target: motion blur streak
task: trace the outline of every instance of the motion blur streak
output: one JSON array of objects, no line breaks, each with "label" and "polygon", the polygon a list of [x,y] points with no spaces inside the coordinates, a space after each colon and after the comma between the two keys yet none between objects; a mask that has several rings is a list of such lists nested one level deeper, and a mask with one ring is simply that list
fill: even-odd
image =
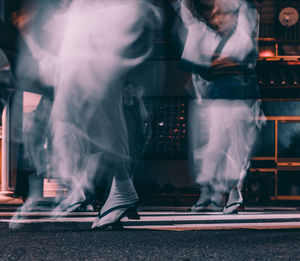
[{"label": "motion blur streak", "polygon": [[[179,12],[186,29],[182,62],[182,69],[192,72],[192,94],[194,99],[190,107],[191,146],[193,151],[193,167],[196,181],[201,187],[201,197],[193,209],[200,212],[202,208],[211,207],[214,211],[222,209],[223,194],[230,191],[234,188],[239,187],[231,194],[235,194],[234,199],[229,198],[229,204],[241,204],[241,194],[237,192],[244,177],[247,169],[250,155],[258,130],[265,121],[261,111],[255,73],[255,66],[257,55],[257,34],[258,16],[254,6],[246,0],[200,0],[196,1],[190,0],[182,0],[175,6]],[[261,121],[257,120],[261,116]]]},{"label": "motion blur streak", "polygon": [[[71,192],[69,196],[69,204],[82,198],[86,192],[93,192],[96,183],[104,173],[127,179],[129,175],[130,157],[129,152],[128,133],[124,116],[122,100],[122,88],[126,83],[126,76],[132,69],[141,64],[148,58],[152,50],[153,31],[160,23],[161,18],[159,10],[147,1],[139,0],[76,0],[71,2],[63,1],[54,8],[50,9],[48,1],[38,3],[39,9],[52,11],[47,15],[48,19],[42,27],[30,26],[25,36],[26,43],[38,63],[39,73],[38,78],[46,85],[54,85],[54,99],[50,118],[52,151],[50,163],[52,176],[56,177],[63,186],[71,187]],[[37,33],[41,39],[37,41]]]}]

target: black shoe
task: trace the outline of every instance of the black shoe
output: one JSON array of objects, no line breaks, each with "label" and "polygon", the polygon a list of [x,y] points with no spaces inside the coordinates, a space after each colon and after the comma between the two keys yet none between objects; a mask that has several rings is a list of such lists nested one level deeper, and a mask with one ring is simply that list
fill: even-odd
[{"label": "black shoe", "polygon": [[117,221],[109,224],[108,224],[93,228],[94,231],[114,231],[123,230],[123,226],[120,220]]},{"label": "black shoe", "polygon": [[135,220],[140,220],[140,216],[137,211],[137,207],[131,207],[133,208],[129,208],[127,211],[126,215],[128,219]]}]

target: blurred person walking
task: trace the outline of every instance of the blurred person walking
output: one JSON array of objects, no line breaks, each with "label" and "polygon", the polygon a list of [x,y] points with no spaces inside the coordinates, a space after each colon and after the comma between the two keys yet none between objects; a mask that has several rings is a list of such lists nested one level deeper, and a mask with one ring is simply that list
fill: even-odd
[{"label": "blurred person walking", "polygon": [[[249,158],[258,130],[264,121],[260,107],[258,88],[256,83],[255,66],[257,55],[258,15],[253,3],[243,0],[181,0],[180,5],[180,14],[187,31],[181,63],[183,69],[192,73],[192,88],[191,92],[193,97],[190,108],[190,126],[192,137],[190,142],[193,156],[193,169],[195,173],[196,183],[200,185],[201,196],[192,208],[192,212],[207,211],[222,211],[226,214],[237,212],[237,208],[243,203],[241,192],[241,186],[249,164]],[[227,202],[224,207],[224,197],[225,193],[230,193]],[[261,116],[261,122],[257,119]]]},{"label": "blurred person walking", "polygon": [[[57,179],[62,186],[69,188],[69,193],[52,212],[53,217],[65,215],[87,201],[89,195],[94,195],[97,182],[105,175],[111,175],[112,183],[108,197],[91,228],[98,229],[107,229],[121,226],[120,219],[137,206],[138,197],[130,177],[132,162],[130,154],[128,129],[125,118],[123,108],[122,88],[126,80],[126,74],[132,69],[144,62],[149,56],[152,50],[152,41],[151,32],[157,24],[159,15],[157,10],[149,1],[133,0],[74,0],[62,12],[57,11],[43,29],[48,33],[44,35],[43,43],[50,43],[50,48],[40,48],[33,37],[27,37],[27,41],[37,58],[44,80],[52,82],[55,92],[50,120],[53,139],[53,152],[51,160],[51,164]],[[61,39],[57,45],[56,39]]]}]

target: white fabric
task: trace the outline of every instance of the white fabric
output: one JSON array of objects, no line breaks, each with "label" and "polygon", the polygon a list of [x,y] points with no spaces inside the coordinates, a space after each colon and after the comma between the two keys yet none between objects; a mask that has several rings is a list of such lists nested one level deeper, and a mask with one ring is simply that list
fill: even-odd
[{"label": "white fabric", "polygon": [[[237,185],[239,181],[245,174],[244,170],[247,166],[250,154],[257,132],[257,126],[254,119],[259,116],[259,101],[251,105],[251,101],[211,100],[203,100],[200,104],[196,101],[192,103],[190,108],[191,114],[190,120],[192,136],[191,142],[193,151],[194,169],[196,176],[196,182],[199,184],[209,184],[217,191],[227,192],[232,187]],[[244,175],[241,177],[241,172]]]},{"label": "white fabric", "polygon": [[[105,203],[100,212],[101,216],[106,213],[108,214],[100,218],[97,216],[92,225],[92,229],[98,227],[115,222],[116,221],[127,211],[128,207],[125,205],[131,205],[137,203],[138,197],[132,183],[130,179],[120,181],[114,177],[108,198]],[[110,209],[114,208],[117,207],[116,209],[108,213]],[[125,206],[122,208],[118,208],[119,206]]]},{"label": "white fabric", "polygon": [[[183,53],[182,58],[198,65],[206,66],[210,66],[211,58],[215,50],[222,38],[218,33],[206,25],[204,21],[200,21],[193,17],[187,8],[182,3],[181,8],[181,16],[188,30],[188,33]],[[236,29],[234,33],[227,42],[222,52],[222,56],[229,56],[237,62],[243,62],[245,58],[252,50],[256,48],[253,38],[253,33],[256,29],[257,18],[257,14],[250,9],[244,0],[240,7]],[[227,0],[225,5],[228,5]]]},{"label": "white fabric", "polygon": [[[151,21],[148,16],[151,8],[145,1],[135,0],[122,1],[118,0],[110,1],[74,0],[66,13],[67,23],[65,27],[63,40],[59,51],[57,64],[59,73],[56,88],[56,93],[51,117],[54,137],[53,146],[56,153],[53,165],[57,164],[60,175],[70,175],[74,183],[83,182],[80,176],[89,174],[89,178],[84,178],[84,184],[89,190],[94,180],[91,174],[98,170],[98,176],[108,168],[107,164],[118,165],[118,172],[111,171],[111,175],[128,175],[128,167],[126,163],[130,161],[129,153],[127,128],[124,118],[121,89],[123,84],[123,76],[131,69],[145,60],[149,55],[152,45],[148,45],[144,52],[137,57],[127,58],[125,54],[134,42],[138,40],[145,28],[150,26]],[[95,170],[95,160],[90,160],[90,155],[100,156]]]}]

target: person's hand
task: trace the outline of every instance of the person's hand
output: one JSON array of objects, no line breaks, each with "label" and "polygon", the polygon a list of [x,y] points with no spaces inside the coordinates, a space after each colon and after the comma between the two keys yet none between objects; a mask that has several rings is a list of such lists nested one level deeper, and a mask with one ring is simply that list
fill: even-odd
[{"label": "person's hand", "polygon": [[23,9],[20,10],[20,12],[13,12],[11,18],[11,20],[14,26],[19,29],[22,34],[26,34],[28,26],[30,25],[35,15],[35,11],[25,11],[24,7]]},{"label": "person's hand", "polygon": [[239,69],[238,71],[239,65],[229,56],[223,56],[213,60],[211,64],[212,70],[212,74],[214,75],[232,73],[238,73]]}]

